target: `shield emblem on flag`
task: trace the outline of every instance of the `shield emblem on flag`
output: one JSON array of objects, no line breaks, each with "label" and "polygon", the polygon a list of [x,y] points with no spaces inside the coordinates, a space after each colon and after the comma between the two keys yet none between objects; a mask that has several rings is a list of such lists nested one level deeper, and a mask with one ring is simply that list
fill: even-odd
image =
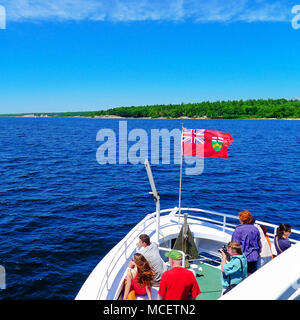
[{"label": "shield emblem on flag", "polygon": [[212,146],[214,150],[214,151],[219,152],[221,149],[222,151],[223,145],[223,138],[217,137],[213,137],[212,140]]}]

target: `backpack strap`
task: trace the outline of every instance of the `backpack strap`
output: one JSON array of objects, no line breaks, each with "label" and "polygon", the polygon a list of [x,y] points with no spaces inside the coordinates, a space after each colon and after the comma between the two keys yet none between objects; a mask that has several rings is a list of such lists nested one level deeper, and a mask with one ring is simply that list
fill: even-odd
[{"label": "backpack strap", "polygon": [[278,236],[275,237],[276,244],[281,254],[283,252],[279,245],[278,238]]},{"label": "backpack strap", "polygon": [[[241,258],[237,257],[236,258],[240,260],[241,268],[242,276],[243,278],[243,264]],[[232,276],[228,275],[228,278],[229,288],[231,284],[231,277]]]},{"label": "backpack strap", "polygon": [[243,264],[241,258],[237,257],[237,259],[239,259],[241,264],[242,278],[243,276]]}]

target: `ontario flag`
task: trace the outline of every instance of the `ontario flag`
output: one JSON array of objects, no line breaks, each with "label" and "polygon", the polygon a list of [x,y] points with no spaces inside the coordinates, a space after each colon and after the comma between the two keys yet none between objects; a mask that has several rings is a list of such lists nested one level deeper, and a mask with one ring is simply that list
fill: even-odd
[{"label": "ontario flag", "polygon": [[182,128],[182,156],[193,156],[213,158],[224,158],[228,159],[227,150],[228,148],[234,140],[230,133],[224,133],[217,131],[208,130],[202,129],[190,129]]}]

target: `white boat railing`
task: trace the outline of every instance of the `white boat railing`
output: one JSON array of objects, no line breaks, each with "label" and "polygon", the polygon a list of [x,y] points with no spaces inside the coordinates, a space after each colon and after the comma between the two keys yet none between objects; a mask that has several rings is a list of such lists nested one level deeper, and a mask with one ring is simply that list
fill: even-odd
[{"label": "white boat railing", "polygon": [[[194,216],[192,217],[199,220],[208,222],[221,226],[224,232],[227,230],[234,230],[237,225],[240,224],[238,216],[206,210],[202,209],[194,208],[190,208],[186,207],[188,208],[181,208],[181,211],[180,218],[184,216],[184,212],[183,214],[182,211],[193,212],[199,212],[208,214],[216,216],[223,217],[222,221],[217,220],[204,217]],[[268,232],[268,234],[271,238],[275,238],[276,232],[277,227],[278,229],[278,225],[258,220],[256,220],[255,223],[261,225],[272,228],[274,232]],[[294,236],[296,234],[300,236],[300,231],[296,230],[297,229],[292,229],[291,232],[289,239],[292,243],[297,243],[299,240],[293,238],[293,234]],[[227,219],[233,219],[238,221],[238,223],[236,224],[227,222]],[[179,216],[178,211],[174,211],[175,208],[172,208],[174,216],[180,217]]]},{"label": "white boat railing", "polygon": [[[133,252],[134,250],[129,253],[127,249],[137,242],[137,234],[147,233],[146,231],[152,224],[156,222],[157,216],[155,211],[154,213],[148,215],[128,233],[126,237],[114,248],[117,253],[110,262],[100,284],[97,296],[97,300],[102,298],[104,291],[108,292],[110,289],[114,279],[112,279],[112,272],[121,258],[127,260]],[[194,216],[189,215],[189,218],[197,219],[197,220],[211,223],[220,226],[224,232],[229,231],[233,231],[235,227],[239,224],[239,218],[237,216],[196,208],[181,208],[181,214],[177,213],[179,208],[175,207],[170,209],[165,209],[160,211],[160,216],[170,214],[178,218],[178,224],[181,225],[180,218],[183,217],[185,212],[204,213],[213,216],[217,216],[222,218],[221,221],[214,218],[210,218],[198,216]],[[273,233],[268,233],[270,237],[274,239],[278,225],[255,220],[258,224],[273,228]],[[300,235],[300,231],[292,229],[292,234],[296,234]],[[238,222],[237,224],[227,222],[230,218]],[[294,240],[291,234],[290,239],[292,243],[296,243],[299,241],[295,239]],[[150,219],[154,220],[149,223]]]},{"label": "white boat railing", "polygon": [[137,242],[136,234],[138,230],[140,234],[145,232],[146,228],[153,223],[155,223],[155,220],[149,224],[145,225],[147,221],[154,218],[155,215],[147,215],[136,227],[132,229],[122,241],[118,244],[116,249],[117,253],[110,262],[110,263],[107,267],[106,274],[105,272],[105,277],[103,277],[98,290],[97,299],[100,299],[104,291],[105,290],[110,291],[110,285],[112,272],[122,256],[126,261],[132,253],[128,253],[128,249],[132,244]]},{"label": "white boat railing", "polygon": [[[129,257],[127,251],[128,247],[133,244],[137,242],[137,236],[136,238],[137,230],[139,234],[145,233],[147,228],[152,224],[156,223],[156,212],[153,212],[145,217],[138,225],[130,231],[127,235],[117,246],[116,250],[118,254],[113,256],[113,258],[108,267],[105,273],[105,277],[102,278],[97,295],[97,299],[101,299],[104,290],[110,291],[110,287],[109,283],[113,281],[111,281],[112,272],[121,258],[125,256],[126,261]],[[160,211],[160,213],[170,213],[174,209],[165,209]],[[145,223],[152,219],[153,221],[149,224]]]},{"label": "white boat railing", "polygon": [[[179,251],[182,255],[183,257],[182,262],[182,266],[185,266],[185,262],[186,256],[184,252],[180,250],[176,250]],[[163,247],[158,247],[159,251],[163,251],[170,252],[172,251],[172,249]]]}]

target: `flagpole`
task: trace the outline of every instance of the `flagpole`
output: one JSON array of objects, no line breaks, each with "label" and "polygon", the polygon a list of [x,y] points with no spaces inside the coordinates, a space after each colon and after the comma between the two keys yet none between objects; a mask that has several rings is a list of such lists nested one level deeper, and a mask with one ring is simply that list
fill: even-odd
[{"label": "flagpole", "polygon": [[182,139],[183,129],[183,125],[182,123],[182,127],[181,142],[181,157],[180,172],[180,176],[179,193],[179,209],[178,226],[180,222],[181,206],[181,194],[182,178],[182,172],[183,160]]}]

